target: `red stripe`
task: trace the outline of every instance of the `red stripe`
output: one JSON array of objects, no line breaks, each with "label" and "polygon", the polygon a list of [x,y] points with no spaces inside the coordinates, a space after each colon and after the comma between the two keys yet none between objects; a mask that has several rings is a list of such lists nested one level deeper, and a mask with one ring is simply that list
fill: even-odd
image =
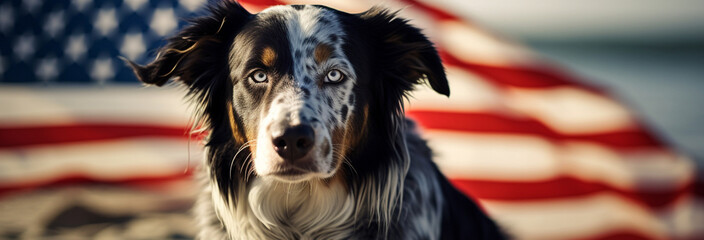
[{"label": "red stripe", "polygon": [[193,170],[188,170],[190,171],[174,173],[169,175],[153,176],[133,176],[120,179],[102,179],[79,173],[71,174],[67,174],[63,176],[52,179],[36,181],[32,181],[5,186],[0,186],[0,197],[8,194],[25,191],[29,191],[49,186],[54,187],[67,186],[81,184],[110,184],[130,186],[136,187],[151,186],[178,180],[182,180],[191,178]]},{"label": "red stripe", "polygon": [[684,195],[691,193],[693,186],[691,183],[677,189],[670,189],[662,191],[645,191],[627,190],[619,189],[604,183],[587,181],[571,177],[564,176],[549,180],[541,181],[495,181],[483,180],[451,179],[452,184],[463,192],[478,199],[490,200],[511,201],[540,200],[574,197],[580,197],[600,193],[614,193],[631,200],[636,203],[653,208],[660,208],[665,207],[674,202]]},{"label": "red stripe", "polygon": [[525,67],[515,65],[509,66],[495,66],[463,61],[455,57],[450,53],[440,50],[439,52],[444,64],[463,68],[482,77],[483,79],[502,86],[526,88],[544,88],[566,86],[571,86],[589,90],[596,93],[601,93],[604,91],[599,88],[588,84],[584,82],[577,81],[575,77],[554,68],[545,65]]},{"label": "red stripe", "polygon": [[108,124],[74,124],[72,125],[46,126],[18,127],[0,127],[0,148],[22,147],[35,145],[58,144],[62,143],[81,142],[98,140],[113,139],[153,136],[182,138],[186,136],[187,130],[183,127],[172,127],[153,125],[130,125]]},{"label": "red stripe", "polygon": [[[468,132],[540,135],[553,140],[574,140],[591,141],[619,149],[624,149],[654,147],[663,148],[664,146],[657,138],[639,128],[635,129],[628,129],[597,134],[565,134],[554,131],[541,122],[533,119],[520,119],[488,113],[477,113],[419,110],[408,110],[407,115],[417,120],[424,128]],[[185,128],[151,125],[131,125],[87,123],[68,125],[21,127],[0,127],[0,148],[24,147],[29,146],[81,142],[126,138],[151,136],[181,138],[187,136]]]},{"label": "red stripe", "polygon": [[[665,207],[693,190],[691,184],[678,189],[659,192],[634,192],[621,190],[602,183],[590,182],[569,177],[562,177],[550,180],[529,182],[494,181],[457,179],[450,179],[451,183],[461,191],[478,200],[524,201],[529,200],[543,200],[585,196],[593,194],[611,192],[631,200],[636,203],[655,208]],[[0,196],[7,193],[35,189],[48,186],[60,186],[90,183],[100,183],[139,186],[188,178],[191,176],[192,170],[185,173],[181,172],[159,176],[133,176],[121,179],[102,179],[82,174],[68,174],[54,179],[29,182],[5,186],[0,186]]]},{"label": "red stripe", "polygon": [[[459,190],[476,199],[481,200],[519,201],[532,200],[542,200],[584,196],[599,193],[611,192],[620,195],[637,203],[654,208],[661,208],[666,206],[692,191],[693,185],[689,185],[676,189],[659,192],[634,192],[617,189],[604,183],[590,182],[570,177],[563,177],[550,180],[528,182],[475,180],[459,179],[450,179],[451,183]],[[7,193],[23,190],[30,190],[48,186],[57,186],[72,185],[82,183],[105,183],[137,186],[182,179],[190,177],[192,170],[185,173],[181,172],[159,176],[133,176],[121,179],[102,179],[82,174],[68,174],[53,179],[27,182],[5,186],[0,186],[0,196]]]},{"label": "red stripe", "polygon": [[286,2],[275,0],[265,0],[247,1],[248,0],[242,1],[241,0],[238,2],[243,3],[245,3],[255,5],[263,6],[267,7],[277,5],[283,5],[287,4]]},{"label": "red stripe", "polygon": [[615,230],[617,231],[602,232],[597,235],[581,238],[573,239],[576,240],[645,240],[658,239],[654,236],[649,236],[634,230]]},{"label": "red stripe", "polygon": [[425,15],[430,15],[436,19],[437,20],[457,20],[458,18],[452,14],[449,13],[441,9],[427,4],[416,0],[399,0],[400,2],[404,2],[412,6],[412,7],[417,8],[423,11]]},{"label": "red stripe", "polygon": [[704,169],[698,169],[697,171],[695,183],[694,190],[693,189],[694,194],[700,198],[704,199]]},{"label": "red stripe", "polygon": [[419,122],[421,126],[428,129],[449,130],[453,131],[487,133],[522,134],[537,135],[545,137],[552,140],[572,140],[589,141],[624,150],[635,148],[665,148],[662,142],[654,136],[640,128],[618,130],[595,134],[566,134],[555,131],[548,127],[543,123],[534,119],[524,118],[513,118],[495,114],[423,110],[409,110],[406,114]]},{"label": "red stripe", "polygon": [[254,13],[259,12],[271,6],[280,5],[286,5],[287,3],[283,1],[275,0],[239,0],[237,2],[250,12]]}]

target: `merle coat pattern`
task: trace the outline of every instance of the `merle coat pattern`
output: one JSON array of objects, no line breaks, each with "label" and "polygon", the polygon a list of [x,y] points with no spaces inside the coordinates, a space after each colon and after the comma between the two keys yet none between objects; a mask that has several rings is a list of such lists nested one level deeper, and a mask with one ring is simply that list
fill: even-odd
[{"label": "merle coat pattern", "polygon": [[204,190],[194,210],[200,227],[199,239],[503,239],[496,225],[470,200],[450,185],[431,160],[432,152],[416,133],[412,122],[403,116],[403,100],[416,85],[426,81],[437,93],[449,96],[449,88],[442,64],[434,47],[420,31],[392,13],[376,7],[359,14],[350,14],[321,6],[301,5],[273,7],[252,15],[235,2],[225,1],[210,5],[207,16],[195,19],[163,47],[154,61],[144,66],[127,61],[142,82],[159,86],[174,78],[187,88],[187,94],[197,107],[196,119],[209,133],[203,174]]}]

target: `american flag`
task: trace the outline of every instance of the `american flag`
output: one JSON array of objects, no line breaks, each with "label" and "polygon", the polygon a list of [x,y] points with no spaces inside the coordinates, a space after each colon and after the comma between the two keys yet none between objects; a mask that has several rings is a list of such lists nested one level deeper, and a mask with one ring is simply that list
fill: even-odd
[{"label": "american flag", "polygon": [[[471,21],[457,17],[454,7],[426,0],[389,0],[382,3],[393,9],[398,9],[436,43],[446,67],[452,91],[449,100],[426,89],[419,89],[408,104],[407,115],[418,121],[436,154],[436,162],[456,186],[476,200],[505,230],[518,239],[704,239],[704,193],[692,160],[663,141],[626,106],[610,96],[607,90],[591,84],[541,58],[527,49],[479,27]],[[76,190],[66,194],[37,194],[48,189],[58,189],[95,183],[157,192],[188,203],[198,189],[190,183],[191,169],[199,163],[202,150],[199,141],[187,135],[189,110],[178,87],[144,88],[139,86],[131,71],[117,57],[122,56],[141,63],[149,61],[164,39],[184,25],[183,19],[197,14],[206,0],[100,0],[12,0],[0,2],[0,181],[0,232],[0,236],[50,236],[67,232],[50,232],[40,228],[56,228],[57,210],[62,207],[21,210],[52,196],[72,196]],[[240,0],[252,13],[277,4],[324,4],[347,12],[361,12],[376,4],[372,1],[350,1]],[[108,212],[151,209],[134,205],[154,203],[138,197],[125,198],[142,200],[111,208]],[[171,234],[157,235],[189,237],[194,232],[171,227]],[[78,194],[86,198],[123,195],[98,190],[99,194]],[[182,222],[185,217],[176,219],[176,226],[189,226]],[[88,234],[108,234],[103,228]],[[50,217],[56,217],[52,224],[45,224]],[[124,233],[122,237],[141,236]]]}]

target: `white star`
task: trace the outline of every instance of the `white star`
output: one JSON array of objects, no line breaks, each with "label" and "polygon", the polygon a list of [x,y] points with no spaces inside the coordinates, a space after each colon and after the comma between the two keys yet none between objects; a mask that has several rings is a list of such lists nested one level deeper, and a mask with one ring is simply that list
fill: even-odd
[{"label": "white star", "polygon": [[41,0],[23,0],[22,3],[26,10],[30,13],[34,13],[37,8],[41,6]]},{"label": "white star", "polygon": [[140,9],[147,1],[148,0],[124,0],[125,4],[128,5],[131,10],[136,11]]},{"label": "white star", "polygon": [[126,34],[123,40],[122,46],[120,50],[122,54],[126,55],[129,60],[134,60],[146,51],[146,47],[144,43],[143,37],[141,33],[134,34]]},{"label": "white star", "polygon": [[39,63],[36,69],[36,75],[45,83],[56,78],[58,76],[59,72],[58,66],[58,62],[56,58],[45,58],[47,59],[42,59]]},{"label": "white star", "polygon": [[16,39],[15,47],[14,48],[14,52],[16,56],[19,60],[24,61],[28,60],[34,53],[35,43],[35,37],[29,34],[24,34],[26,35],[21,36]]},{"label": "white star", "polygon": [[12,7],[9,3],[3,4],[4,5],[0,7],[0,29],[4,32],[8,31],[13,25],[14,23],[14,13]]},{"label": "white star", "polygon": [[193,12],[203,5],[205,2],[205,0],[179,0],[179,3],[189,11]]},{"label": "white star", "polygon": [[115,9],[101,9],[98,13],[97,18],[95,22],[95,28],[99,31],[101,35],[106,36],[112,32],[116,28],[118,24],[116,17]]},{"label": "white star", "polygon": [[114,72],[112,60],[109,58],[101,58],[103,59],[98,59],[93,62],[92,69],[90,75],[92,78],[100,84],[104,84],[110,79],[114,77],[115,72]]},{"label": "white star", "polygon": [[177,21],[173,9],[167,8],[169,9],[157,9],[154,13],[150,25],[151,29],[161,36],[164,36],[174,30],[177,26]]},{"label": "white star", "polygon": [[69,58],[75,62],[79,61],[85,54],[87,50],[87,46],[86,39],[84,35],[73,35],[69,37],[66,48],[65,49],[65,54],[69,56]]},{"label": "white star", "polygon": [[44,29],[50,37],[55,38],[57,34],[63,30],[64,26],[64,15],[63,11],[58,11],[60,12],[55,12],[50,14],[47,18],[46,22],[44,25]]},{"label": "white star", "polygon": [[91,3],[91,0],[72,0],[72,5],[74,5],[76,9],[80,12],[81,12],[85,9],[87,5]]}]

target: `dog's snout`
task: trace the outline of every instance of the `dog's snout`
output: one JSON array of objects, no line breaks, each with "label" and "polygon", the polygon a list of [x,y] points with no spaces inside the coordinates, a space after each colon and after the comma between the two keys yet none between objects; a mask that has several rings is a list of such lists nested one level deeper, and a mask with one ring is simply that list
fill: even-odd
[{"label": "dog's snout", "polygon": [[311,149],[314,144],[315,138],[315,133],[313,128],[308,125],[298,125],[286,128],[280,136],[272,136],[274,148],[278,155],[287,160],[291,161],[299,159],[305,156]]}]

